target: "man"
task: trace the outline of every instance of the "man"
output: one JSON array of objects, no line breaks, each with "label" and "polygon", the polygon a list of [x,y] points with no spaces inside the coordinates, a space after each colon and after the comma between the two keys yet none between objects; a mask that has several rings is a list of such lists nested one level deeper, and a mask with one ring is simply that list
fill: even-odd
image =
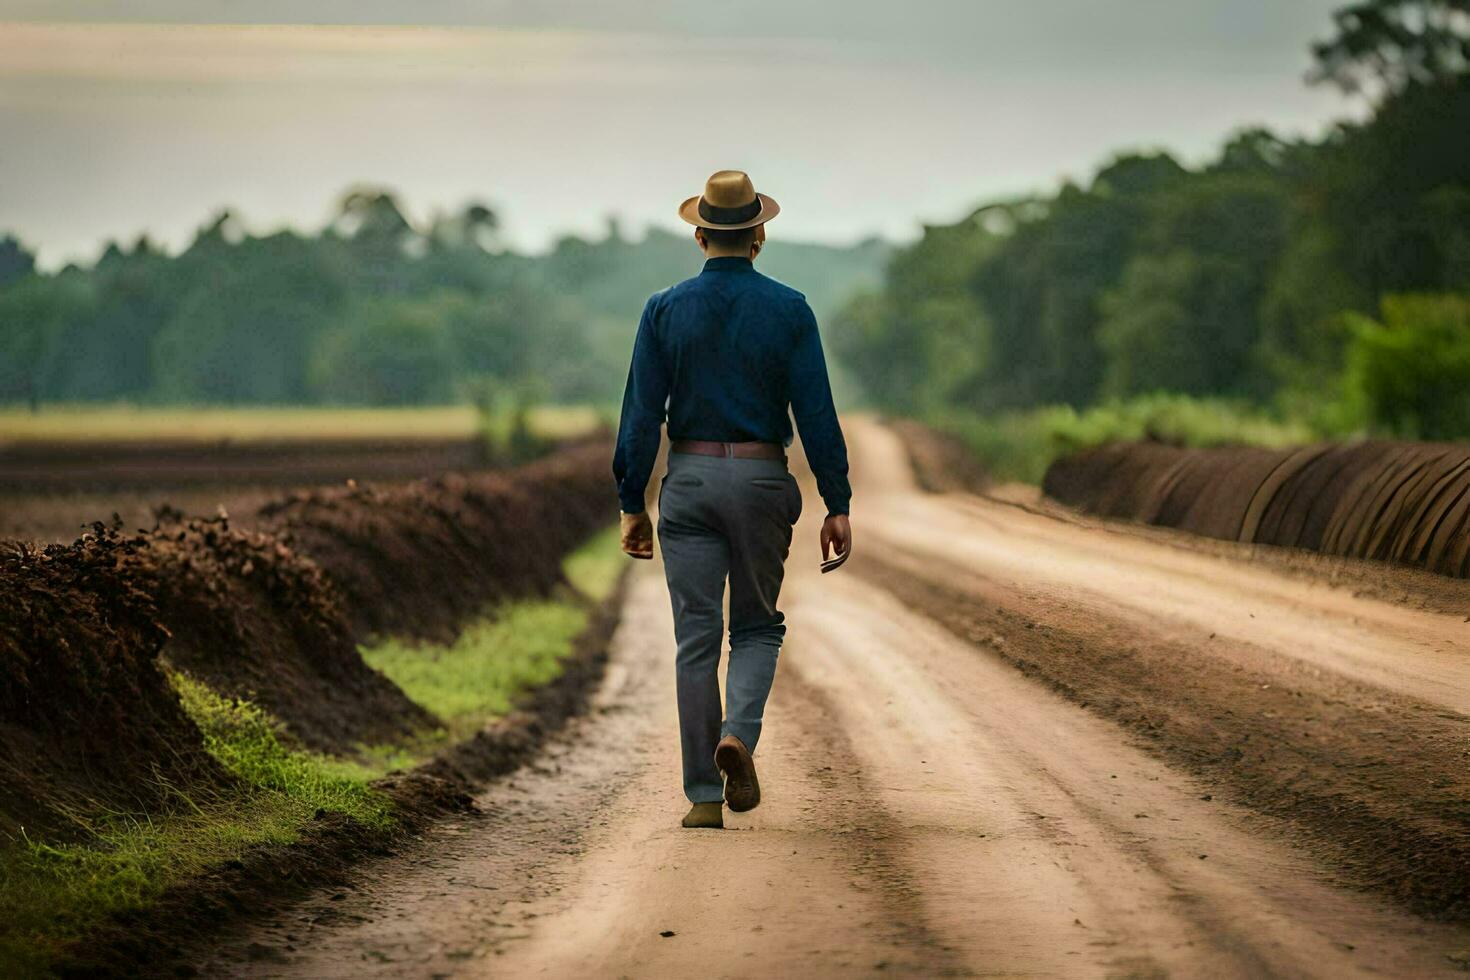
[{"label": "man", "polygon": [[[722,798],[736,813],[754,808],[761,799],[753,758],[785,628],[777,603],[794,524],[802,508],[800,491],[786,464],[785,448],[792,441],[791,409],[828,513],[820,537],[824,562],[834,550],[844,560],[851,546],[846,448],[833,403],[815,318],[802,294],[755,271],[753,264],[765,240],[764,224],[780,212],[775,200],[756,191],[745,172],[720,171],[708,178],[703,195],[685,200],[679,211],[707,258],[701,274],[650,297],[639,324],[623,405],[614,467],[622,509],[622,549],[634,558],[653,558],[652,527],[645,508],[645,489],[656,458],[665,417],[672,445],[659,496],[659,535],[675,620],[677,699],[680,719],[684,790],[692,806],[683,827],[723,828]],[[717,671],[723,639],[723,600],[726,578],[730,584],[730,649],[723,725]]]}]

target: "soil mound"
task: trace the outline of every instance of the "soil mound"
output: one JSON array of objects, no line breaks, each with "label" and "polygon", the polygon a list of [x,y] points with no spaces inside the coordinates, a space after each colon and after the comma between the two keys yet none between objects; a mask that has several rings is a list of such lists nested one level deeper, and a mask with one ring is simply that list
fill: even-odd
[{"label": "soil mound", "polygon": [[101,528],[71,545],[38,550],[9,542],[0,548],[0,688],[0,836],[16,837],[20,830],[66,838],[82,831],[69,823],[69,810],[95,811],[99,805],[130,812],[157,811],[167,801],[168,787],[221,781],[225,776],[201,746],[200,733],[184,713],[157,661],[168,636],[150,594],[119,566],[131,561],[140,543]]},{"label": "soil mound", "polygon": [[131,534],[99,524],[73,544],[39,549],[13,542],[0,549],[0,728],[0,831],[63,831],[68,811],[94,812],[101,806],[126,812],[159,812],[172,788],[196,787],[222,778],[163,672],[160,656],[226,695],[252,698],[267,708],[307,747],[343,753],[357,745],[387,741],[431,725],[435,719],[362,661],[335,592],[318,566],[268,533],[240,531],[224,516],[188,519],[166,512],[152,530]]},{"label": "soil mound", "polygon": [[347,486],[299,493],[259,510],[257,525],[274,531],[289,548],[309,554],[341,592],[349,621],[358,638],[384,634],[448,640],[465,620],[481,613],[488,603],[511,597],[545,594],[562,581],[561,557],[587,536],[615,519],[609,487],[611,457],[602,441],[571,448],[515,471],[456,474],[389,488]]},{"label": "soil mound", "polygon": [[120,571],[154,599],[159,617],[172,637],[165,650],[170,661],[225,695],[249,698],[265,707],[308,747],[341,753],[359,745],[390,741],[433,723],[433,718],[360,658],[355,638],[332,585],[315,563],[270,533],[234,528],[227,517],[183,519],[170,514],[152,531],[137,538]]},{"label": "soil mound", "polygon": [[1339,556],[1395,561],[1453,577],[1470,577],[1470,445],[1372,441],[1341,445],[1325,444],[1281,451],[1249,448],[1189,449],[1152,444],[1114,444],[1058,459],[1048,470],[1042,486],[1048,496],[1089,513],[1178,528],[1214,538],[1301,548]]}]

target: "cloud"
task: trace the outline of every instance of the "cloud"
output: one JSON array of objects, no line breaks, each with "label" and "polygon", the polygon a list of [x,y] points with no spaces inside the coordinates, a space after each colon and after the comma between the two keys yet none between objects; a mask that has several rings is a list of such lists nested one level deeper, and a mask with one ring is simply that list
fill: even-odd
[{"label": "cloud", "polygon": [[704,0],[419,0],[411,4],[396,0],[67,0],[0,0],[0,20],[190,23],[478,26],[646,34],[710,38],[789,38],[872,43],[896,53],[911,52],[971,61],[998,59],[1006,65],[1027,59],[1081,67],[1141,58],[1178,62],[1203,58],[1210,64],[1271,64],[1285,45],[1305,59],[1306,42],[1330,28],[1329,14],[1341,0],[1037,0],[921,0],[902,4],[887,0],[749,0],[737,4]]},{"label": "cloud", "polygon": [[[1335,92],[1301,84],[1308,30],[1276,31],[1309,4],[1155,2],[910,3],[912,23],[868,0],[707,5],[604,0],[597,9],[559,4],[475,3],[475,11],[522,24],[510,27],[230,26],[0,23],[0,121],[10,152],[0,154],[0,209],[7,227],[40,246],[47,262],[94,253],[103,236],[132,237],[144,229],[177,246],[218,206],[235,206],[259,227],[316,225],[342,187],[359,179],[394,185],[420,214],[474,197],[493,199],[518,244],[537,248],[569,228],[593,233],[611,211],[635,227],[649,222],[675,226],[670,206],[719,166],[745,166],[783,200],[782,236],[843,241],[876,232],[902,239],[922,221],[953,220],[983,198],[1047,188],[1065,176],[1082,176],[1114,150],[1163,145],[1198,160],[1236,126],[1257,123],[1310,132],[1344,109]],[[156,18],[201,9],[226,19],[239,4],[135,0],[127,10]],[[294,1],[296,17],[372,16],[386,4]],[[470,6],[442,3],[390,7],[447,21]],[[48,1],[45,12],[102,15],[111,5]],[[289,9],[263,0],[250,5],[260,18]],[[22,0],[0,0],[0,16],[24,14]]]}]

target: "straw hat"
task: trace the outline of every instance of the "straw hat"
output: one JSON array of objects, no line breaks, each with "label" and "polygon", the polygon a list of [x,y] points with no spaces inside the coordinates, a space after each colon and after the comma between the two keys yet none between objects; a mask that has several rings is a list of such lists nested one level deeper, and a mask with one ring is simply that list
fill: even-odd
[{"label": "straw hat", "polygon": [[689,198],[679,208],[679,216],[689,224],[710,229],[739,230],[759,225],[775,217],[780,209],[776,201],[765,194],[757,194],[748,175],[742,171],[723,170],[715,173],[707,180],[703,195]]}]

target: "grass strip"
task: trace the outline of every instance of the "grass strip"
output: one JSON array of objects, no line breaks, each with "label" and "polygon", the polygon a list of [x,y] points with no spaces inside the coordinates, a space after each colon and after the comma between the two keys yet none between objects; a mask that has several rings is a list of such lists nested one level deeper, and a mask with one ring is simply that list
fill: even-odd
[{"label": "grass strip", "polygon": [[280,725],[267,711],[249,701],[223,698],[202,683],[177,672],[172,677],[185,709],[203,733],[206,749],[233,775],[251,790],[278,793],[308,809],[342,813],[374,828],[386,828],[393,823],[388,800],[367,785],[375,775],[371,769],[351,760],[342,760],[287,747],[280,738]]},{"label": "grass strip", "polygon": [[569,654],[573,640],[588,623],[587,609],[566,601],[541,600],[510,603],[492,616],[469,626],[451,646],[408,644],[393,639],[361,650],[365,661],[399,686],[409,697],[445,721],[451,741],[468,736],[490,718],[508,713],[519,693],[553,680],[561,671],[561,658]]},{"label": "grass strip", "polygon": [[170,811],[146,816],[93,810],[72,815],[86,836],[80,842],[50,843],[24,838],[0,850],[0,976],[40,976],[63,947],[106,918],[147,906],[169,886],[241,857],[251,848],[288,845],[298,840],[301,829],[323,812],[346,815],[376,830],[392,826],[393,819],[387,799],[370,788],[361,767],[289,747],[272,716],[251,702],[224,698],[201,683],[177,672],[171,677],[185,707],[202,732],[207,749],[235,779],[235,785],[198,798],[174,786]]},{"label": "grass strip", "polygon": [[[394,639],[360,648],[366,663],[386,675],[412,699],[445,721],[448,730],[439,737],[453,742],[468,736],[490,719],[508,714],[518,696],[559,676],[576,638],[589,624],[589,603],[570,597],[509,602],[467,627],[451,645],[405,643]],[[610,528],[597,535],[563,562],[567,579],[584,600],[601,601],[612,592],[625,561],[618,547],[617,528]]]},{"label": "grass strip", "polygon": [[630,560],[621,552],[618,526],[614,525],[596,534],[566,558],[563,564],[564,572],[569,582],[578,593],[595,603],[600,603],[611,595]]}]

